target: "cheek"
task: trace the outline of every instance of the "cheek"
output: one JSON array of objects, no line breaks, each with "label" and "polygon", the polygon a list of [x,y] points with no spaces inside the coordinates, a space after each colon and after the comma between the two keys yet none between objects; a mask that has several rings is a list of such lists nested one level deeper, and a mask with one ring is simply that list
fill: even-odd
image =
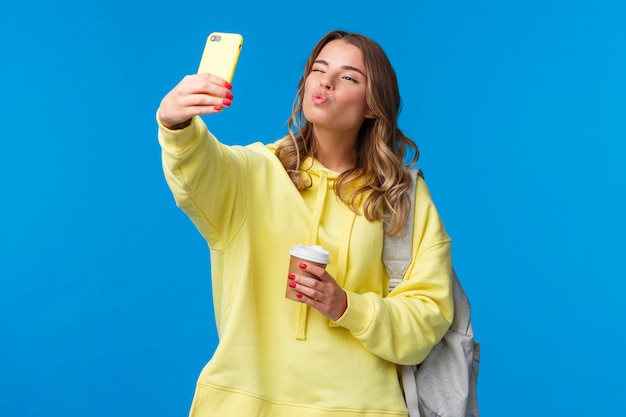
[{"label": "cheek", "polygon": [[318,85],[319,85],[314,78],[309,75],[305,80],[304,87],[304,91],[305,93],[312,90],[313,89]]},{"label": "cheek", "polygon": [[344,98],[344,102],[348,104],[349,103],[353,107],[357,107],[362,109],[366,108],[366,97],[365,92],[359,90],[357,91],[350,91],[345,94]]}]

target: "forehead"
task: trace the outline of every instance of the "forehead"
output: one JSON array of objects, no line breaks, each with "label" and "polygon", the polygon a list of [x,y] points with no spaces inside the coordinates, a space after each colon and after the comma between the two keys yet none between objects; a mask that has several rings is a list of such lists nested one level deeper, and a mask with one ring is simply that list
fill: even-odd
[{"label": "forehead", "polygon": [[365,65],[362,51],[359,47],[340,40],[334,40],[324,46],[316,58],[316,61],[323,60],[329,65],[336,66],[350,66],[358,68],[364,72],[365,70]]}]

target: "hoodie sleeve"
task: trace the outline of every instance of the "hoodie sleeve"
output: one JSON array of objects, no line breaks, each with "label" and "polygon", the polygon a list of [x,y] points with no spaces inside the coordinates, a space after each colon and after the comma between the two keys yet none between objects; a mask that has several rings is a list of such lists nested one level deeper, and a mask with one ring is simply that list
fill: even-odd
[{"label": "hoodie sleeve", "polygon": [[343,316],[335,322],[346,329],[371,352],[389,361],[400,364],[416,364],[422,362],[449,328],[453,318],[451,242],[446,232],[424,181],[419,177],[416,189],[415,215],[413,237],[413,259],[401,284],[385,298],[373,293],[359,294],[347,291],[348,307]]},{"label": "hoodie sleeve", "polygon": [[243,220],[247,209],[247,202],[244,183],[245,179],[242,156],[235,147],[231,147],[221,144],[208,130],[200,117],[194,117],[190,126],[180,130],[169,130],[158,122],[158,137],[162,150],[162,161],[165,178],[174,196],[176,203],[188,216],[209,244],[215,248],[222,247],[237,229]]}]

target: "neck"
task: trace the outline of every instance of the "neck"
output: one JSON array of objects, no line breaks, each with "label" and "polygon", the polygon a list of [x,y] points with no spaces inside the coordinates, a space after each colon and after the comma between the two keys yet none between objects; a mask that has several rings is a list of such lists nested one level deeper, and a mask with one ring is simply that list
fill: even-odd
[{"label": "neck", "polygon": [[323,165],[330,170],[341,173],[355,167],[356,134],[350,134],[346,132],[336,133],[320,132],[317,128],[315,132],[316,149],[315,158]]}]

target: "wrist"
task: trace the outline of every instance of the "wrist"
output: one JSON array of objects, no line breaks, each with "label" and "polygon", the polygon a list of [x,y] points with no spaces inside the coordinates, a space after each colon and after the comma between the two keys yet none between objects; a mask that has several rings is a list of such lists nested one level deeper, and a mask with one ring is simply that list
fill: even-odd
[{"label": "wrist", "polygon": [[191,124],[192,120],[191,118],[189,119],[184,121],[173,125],[168,125],[164,124],[165,127],[171,130],[179,130],[187,128]]},{"label": "wrist", "polygon": [[169,130],[180,130],[185,128],[189,126],[192,122],[192,117],[179,123],[173,123],[173,124],[161,117],[161,113],[162,109],[160,107],[157,111],[157,120],[160,125],[165,128]]}]

